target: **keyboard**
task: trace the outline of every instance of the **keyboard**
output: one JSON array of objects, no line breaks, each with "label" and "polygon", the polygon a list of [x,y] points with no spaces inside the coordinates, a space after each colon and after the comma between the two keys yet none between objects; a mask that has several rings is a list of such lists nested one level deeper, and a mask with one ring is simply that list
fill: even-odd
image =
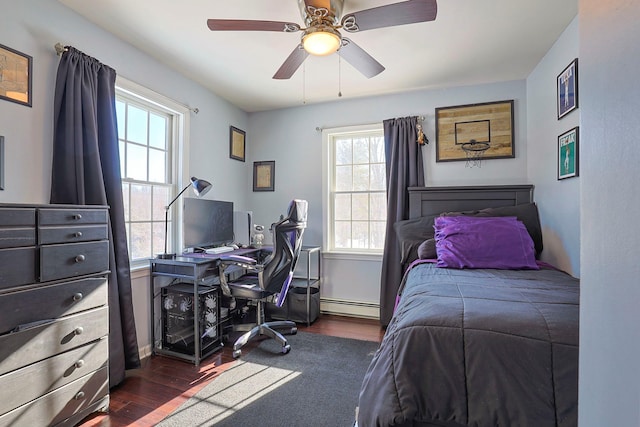
[{"label": "keyboard", "polygon": [[232,251],[235,250],[234,247],[228,246],[221,246],[219,247],[207,248],[204,253],[211,254],[219,254]]}]

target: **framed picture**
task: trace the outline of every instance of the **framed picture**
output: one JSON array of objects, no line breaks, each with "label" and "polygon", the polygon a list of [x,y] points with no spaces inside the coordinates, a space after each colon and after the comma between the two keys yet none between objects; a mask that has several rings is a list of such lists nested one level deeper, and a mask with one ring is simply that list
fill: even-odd
[{"label": "framed picture", "polygon": [[574,127],[574,128],[566,132],[558,137],[557,165],[558,173],[558,180],[579,176],[579,127]]},{"label": "framed picture", "polygon": [[275,161],[259,161],[253,163],[253,191],[274,191],[274,185]]},{"label": "framed picture", "polygon": [[578,107],[578,59],[576,58],[557,76],[557,112],[558,120],[560,119]]},{"label": "framed picture", "polygon": [[0,45],[0,98],[5,100],[32,107],[32,57],[3,45]]},{"label": "framed picture", "polygon": [[514,142],[514,127],[513,100],[500,101],[436,108],[436,162],[459,161],[467,161],[467,152],[463,148],[481,147],[483,152],[482,159],[488,159],[511,158],[515,157]]},{"label": "framed picture", "polygon": [[230,158],[234,159],[245,162],[245,139],[246,133],[243,131],[233,126],[230,126]]}]

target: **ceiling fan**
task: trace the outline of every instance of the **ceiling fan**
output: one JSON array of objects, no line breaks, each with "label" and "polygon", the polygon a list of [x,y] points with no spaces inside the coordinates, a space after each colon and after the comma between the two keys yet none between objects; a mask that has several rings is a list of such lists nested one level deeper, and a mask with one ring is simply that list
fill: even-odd
[{"label": "ceiling fan", "polygon": [[211,31],[270,31],[291,33],[302,31],[301,41],[273,76],[274,79],[289,79],[310,54],[321,56],[328,55],[336,52],[367,78],[375,77],[385,69],[382,65],[350,39],[342,36],[339,29],[352,33],[379,28],[431,21],[436,18],[437,10],[436,0],[409,0],[350,13],[343,17],[342,13],[344,0],[296,0],[306,27],[302,27],[297,23],[258,20],[208,19],[207,24]]}]

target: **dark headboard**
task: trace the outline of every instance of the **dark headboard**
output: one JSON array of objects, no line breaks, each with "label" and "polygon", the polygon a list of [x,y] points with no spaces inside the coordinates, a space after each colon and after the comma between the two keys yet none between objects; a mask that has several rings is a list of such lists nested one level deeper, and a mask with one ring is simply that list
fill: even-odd
[{"label": "dark headboard", "polygon": [[494,185],[490,186],[418,187],[409,187],[409,219],[430,215],[434,215],[444,212],[476,210],[488,208],[519,205],[533,202],[533,185]]}]

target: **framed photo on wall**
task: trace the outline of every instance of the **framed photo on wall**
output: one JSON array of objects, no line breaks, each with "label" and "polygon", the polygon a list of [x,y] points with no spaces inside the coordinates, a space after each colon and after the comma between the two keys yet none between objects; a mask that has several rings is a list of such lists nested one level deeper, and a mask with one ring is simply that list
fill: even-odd
[{"label": "framed photo on wall", "polygon": [[233,126],[230,126],[230,158],[241,161],[245,162],[245,141],[246,133],[243,131]]},{"label": "framed photo on wall", "polygon": [[579,174],[579,127],[574,127],[574,128],[562,134],[558,138],[558,146],[557,163],[558,174],[557,179],[560,180],[573,177],[577,177]]},{"label": "framed photo on wall", "polygon": [[515,158],[514,141],[514,100],[509,100],[435,108],[436,124],[436,162],[459,161],[467,161],[468,158],[464,148],[470,146],[483,146],[483,159]]},{"label": "framed photo on wall", "polygon": [[557,77],[557,110],[558,120],[565,116],[578,107],[578,60],[576,57]]},{"label": "framed photo on wall", "polygon": [[32,57],[16,50],[0,44],[0,98],[5,100],[32,107]]},{"label": "framed photo on wall", "polygon": [[274,191],[275,175],[275,161],[258,161],[253,164],[253,192],[262,191]]}]

